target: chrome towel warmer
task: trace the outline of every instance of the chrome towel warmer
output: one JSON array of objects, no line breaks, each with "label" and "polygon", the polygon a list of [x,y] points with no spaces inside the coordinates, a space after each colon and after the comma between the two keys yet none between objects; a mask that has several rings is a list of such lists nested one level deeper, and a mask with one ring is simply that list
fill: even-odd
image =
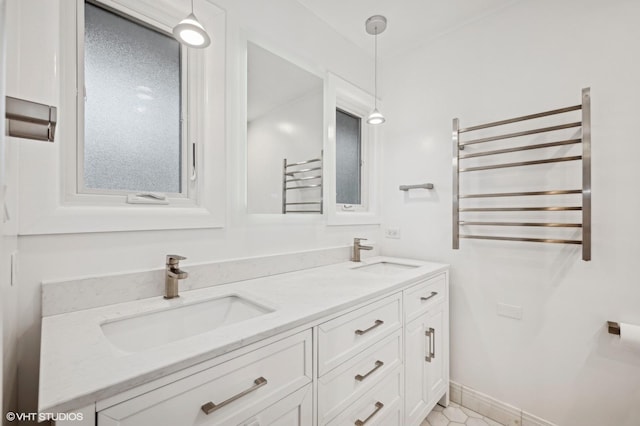
[{"label": "chrome towel warmer", "polygon": [[[323,165],[323,155],[321,151],[320,157],[304,161],[292,163],[288,163],[286,157],[283,161],[282,198],[282,214],[295,213],[323,213],[323,175],[322,171]],[[320,192],[318,201],[288,201],[288,192],[294,190],[309,189],[318,188]],[[299,208],[306,208],[311,207],[311,210],[300,210]]]},{"label": "chrome towel warmer", "polygon": [[[453,236],[452,249],[459,249],[459,238],[474,239],[569,244],[582,244],[582,259],[586,261],[591,260],[591,123],[590,88],[583,88],[582,93],[582,104],[573,106],[464,128],[460,128],[458,118],[454,118],[452,135],[453,147]],[[560,163],[574,161],[582,161],[582,189],[562,189],[516,192],[460,194],[460,173],[515,167],[520,167],[550,163]],[[510,197],[529,197],[563,195],[582,194],[581,206],[559,206],[460,208],[460,199]],[[460,227],[468,225],[511,227],[582,228],[582,239],[539,238],[527,237],[497,236],[464,234],[460,233]],[[581,223],[567,223],[520,221],[516,222],[504,221],[468,221],[460,220],[460,213],[467,212],[535,212],[566,211],[581,211],[582,215]],[[473,167],[460,167],[461,161],[470,158],[496,155],[523,151],[536,150],[574,144],[581,144],[582,150],[581,155],[567,156]],[[486,137],[460,142],[460,135],[483,129],[491,128],[580,110],[582,115],[581,121],[504,134],[497,136]],[[581,128],[581,137],[552,142],[531,144],[467,154],[463,153],[465,146],[555,131],[569,128]]]}]

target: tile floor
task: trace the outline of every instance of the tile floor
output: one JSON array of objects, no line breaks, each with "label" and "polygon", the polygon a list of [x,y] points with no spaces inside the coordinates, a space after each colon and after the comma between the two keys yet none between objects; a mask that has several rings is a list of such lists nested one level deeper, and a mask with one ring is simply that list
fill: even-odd
[{"label": "tile floor", "polygon": [[437,404],[433,410],[421,424],[421,426],[457,426],[461,425],[474,426],[503,426],[502,424],[481,415],[458,404],[451,402],[449,407],[445,408]]}]

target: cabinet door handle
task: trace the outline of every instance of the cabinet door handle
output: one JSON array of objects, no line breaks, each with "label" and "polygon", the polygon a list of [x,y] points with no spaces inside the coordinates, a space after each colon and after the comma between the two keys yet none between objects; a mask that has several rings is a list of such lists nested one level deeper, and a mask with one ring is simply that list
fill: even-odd
[{"label": "cabinet door handle", "polygon": [[435,330],[434,328],[430,328],[429,330],[431,335],[432,346],[432,350],[430,354],[431,359],[435,358],[435,352],[436,348],[435,341]]},{"label": "cabinet door handle", "polygon": [[438,292],[434,292],[432,291],[430,295],[426,297],[421,297],[420,300],[422,301],[426,301],[438,295]]},{"label": "cabinet door handle", "polygon": [[370,331],[383,324],[384,324],[384,321],[382,320],[376,320],[374,325],[364,330],[359,330],[361,329],[355,330],[355,334],[357,335],[361,335],[365,334]]},{"label": "cabinet door handle", "polygon": [[377,370],[384,365],[384,361],[377,360],[375,363],[375,367],[368,372],[366,374],[362,375],[359,374],[355,376],[355,380],[362,381]]},{"label": "cabinet door handle", "polygon": [[201,406],[203,412],[208,415],[221,408],[237,400],[250,393],[267,384],[267,379],[260,377],[254,380],[254,385],[247,389],[237,394],[218,404],[217,405],[210,401]]},{"label": "cabinet door handle", "polygon": [[425,336],[429,337],[429,342],[427,354],[424,359],[428,362],[431,362],[433,355],[432,349],[433,343],[433,334],[434,330],[433,328],[429,328],[426,332],[425,330]]},{"label": "cabinet door handle", "polygon": [[375,409],[364,421],[359,419],[358,419],[354,422],[355,426],[363,426],[372,418],[384,407],[383,403],[379,401],[375,403]]}]

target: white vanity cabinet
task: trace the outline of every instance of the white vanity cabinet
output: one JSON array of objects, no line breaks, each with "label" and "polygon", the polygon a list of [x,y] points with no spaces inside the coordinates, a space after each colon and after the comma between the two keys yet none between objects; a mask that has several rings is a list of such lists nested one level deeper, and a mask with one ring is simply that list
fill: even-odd
[{"label": "white vanity cabinet", "polygon": [[[448,404],[449,370],[449,287],[447,266],[424,262],[424,269],[411,273],[388,268],[382,277],[350,266],[340,284],[347,286],[345,293],[351,295],[351,301],[344,303],[340,286],[330,283],[316,289],[316,298],[324,301],[313,318],[301,321],[299,308],[278,325],[279,332],[267,333],[264,338],[247,342],[247,336],[239,339],[234,347],[183,369],[173,368],[155,374],[152,381],[141,380],[131,372],[133,385],[118,384],[118,392],[111,392],[82,409],[84,420],[77,426],[161,426],[165,425],[282,426],[390,426],[419,425],[438,402]],[[133,359],[139,364],[145,360],[142,353],[121,355],[117,362]],[[285,313],[289,306],[281,303],[279,309]],[[276,310],[272,317],[264,317],[267,322],[279,314]],[[213,346],[216,334],[208,334]],[[99,318],[110,308],[101,308]],[[90,315],[85,310],[80,315]]]},{"label": "white vanity cabinet", "polygon": [[[307,330],[205,370],[125,401],[97,413],[98,426],[217,425],[262,425],[283,424],[304,426],[311,424],[311,385],[312,380],[311,357],[311,331]],[[294,422],[281,423],[284,418],[298,419]]]},{"label": "white vanity cabinet", "polygon": [[404,401],[405,409],[405,425],[419,425],[440,399],[446,396],[449,384],[449,352],[448,285],[445,273],[424,282],[411,287],[404,291],[405,309],[405,325],[404,329],[405,343],[405,397]]}]

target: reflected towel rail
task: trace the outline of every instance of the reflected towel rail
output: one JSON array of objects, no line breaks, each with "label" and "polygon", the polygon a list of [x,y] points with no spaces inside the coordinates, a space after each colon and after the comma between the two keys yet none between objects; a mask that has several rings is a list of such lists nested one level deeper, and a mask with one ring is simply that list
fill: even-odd
[{"label": "reflected towel rail", "polygon": [[321,202],[317,201],[319,202],[294,202],[286,203],[286,205],[312,205],[321,204]]},{"label": "reflected towel rail", "polygon": [[311,188],[315,188],[323,186],[320,184],[313,184],[311,185],[304,185],[293,187],[287,187],[284,189],[289,190],[293,190]]},{"label": "reflected towel rail", "polygon": [[[303,161],[288,163],[287,158],[283,159],[282,192],[282,214],[295,213],[323,213],[323,175],[322,171],[323,167],[323,151],[320,156],[321,157]],[[320,190],[319,199],[310,201],[288,200],[288,192],[291,191],[317,188]],[[319,209],[309,210],[298,210],[289,208],[292,206],[310,206],[308,205],[319,206]],[[321,163],[316,167],[298,168],[311,163]],[[308,175],[304,175],[317,170],[318,174]],[[310,191],[314,194],[314,198],[317,197],[317,191]],[[300,198],[307,195],[300,192]],[[315,179],[316,183],[312,183]]]},{"label": "reflected towel rail", "polygon": [[287,182],[303,181],[308,180],[316,179],[320,179],[323,177],[320,175],[316,175],[318,176],[312,176],[297,178],[292,179],[288,179]]},{"label": "reflected towel rail", "polygon": [[315,162],[319,162],[323,160],[320,158],[315,158],[317,159],[313,159],[299,162],[295,163],[290,163],[285,167],[291,167],[303,165]]},{"label": "reflected towel rail", "polygon": [[[303,173],[318,170],[322,170],[322,168],[320,167],[313,167],[315,168],[311,168],[295,170],[287,172],[285,172],[285,175],[290,176],[292,176],[297,173]],[[288,167],[290,166],[286,166],[284,167]]]}]

